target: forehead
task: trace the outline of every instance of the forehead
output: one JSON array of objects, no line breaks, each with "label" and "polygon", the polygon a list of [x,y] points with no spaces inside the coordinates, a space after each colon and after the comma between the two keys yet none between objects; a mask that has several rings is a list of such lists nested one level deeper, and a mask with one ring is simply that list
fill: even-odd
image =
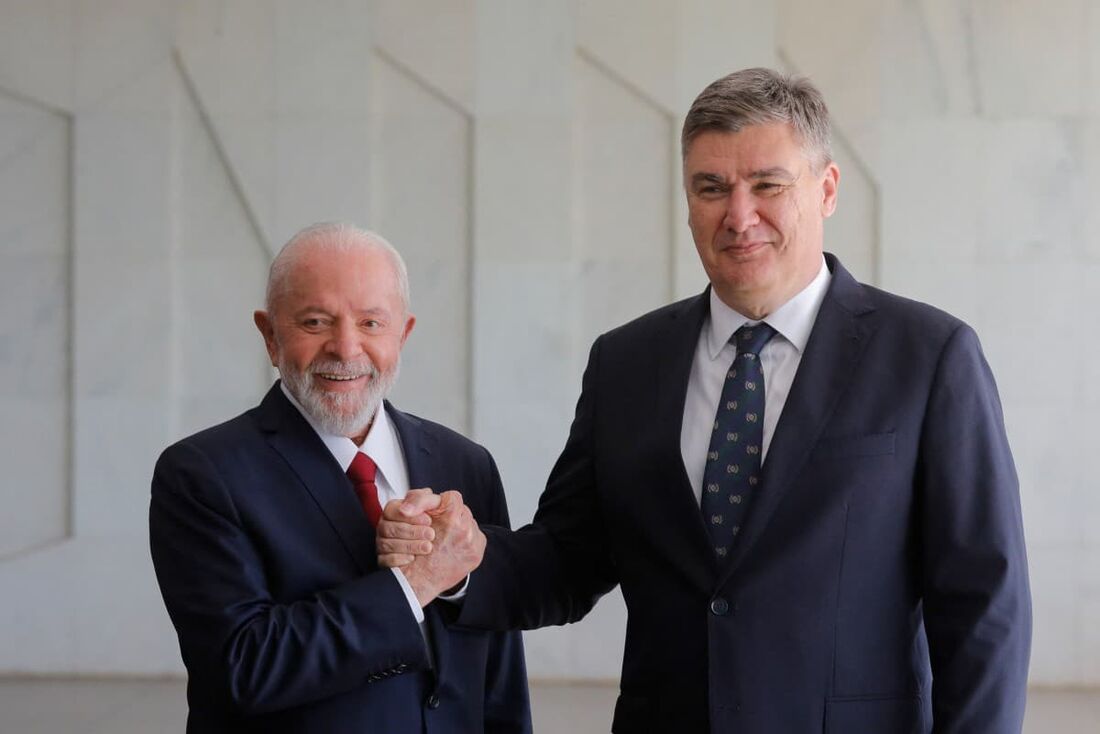
[{"label": "forehead", "polygon": [[685,173],[704,171],[745,173],[766,168],[783,167],[793,172],[801,167],[807,160],[792,127],[786,123],[771,123],[760,125],[750,125],[737,132],[708,130],[697,135],[691,143],[684,160]]},{"label": "forehead", "polygon": [[309,247],[297,257],[287,276],[282,298],[295,308],[311,307],[367,309],[394,307],[399,300],[396,276],[392,262],[385,251],[375,248],[350,248]]}]

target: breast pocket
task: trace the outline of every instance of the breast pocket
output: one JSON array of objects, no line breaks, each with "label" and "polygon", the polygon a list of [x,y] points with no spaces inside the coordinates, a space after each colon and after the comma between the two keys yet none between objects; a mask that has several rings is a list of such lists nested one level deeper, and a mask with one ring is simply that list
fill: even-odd
[{"label": "breast pocket", "polygon": [[844,437],[831,437],[820,439],[811,454],[811,461],[831,461],[854,458],[893,455],[895,451],[895,432],[887,432],[860,436]]}]

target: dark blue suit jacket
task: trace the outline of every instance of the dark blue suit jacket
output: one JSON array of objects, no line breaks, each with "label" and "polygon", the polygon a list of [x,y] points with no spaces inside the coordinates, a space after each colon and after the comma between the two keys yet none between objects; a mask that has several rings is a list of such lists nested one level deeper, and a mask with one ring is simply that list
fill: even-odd
[{"label": "dark blue suit jacket", "polygon": [[459,622],[481,627],[532,627],[576,621],[612,586],[620,583],[628,610],[624,664],[614,722],[615,732],[675,731],[741,734],[1018,732],[1021,728],[1030,640],[1030,603],[1017,482],[994,382],[972,329],[944,312],[857,283],[831,255],[826,257],[833,276],[767,454],[762,483],[728,562],[720,564],[710,549],[700,511],[682,463],[680,437],[689,370],[708,306],[707,293],[660,309],[598,338],[592,348],[570,437],[549,479],[533,524],[514,533],[492,530],[486,560],[473,577]]},{"label": "dark blue suit jacket", "polygon": [[[430,671],[424,639],[393,572],[376,567],[375,534],[345,475],[318,436],[275,385],[260,406],[228,422],[185,439],[167,449],[158,461],[152,484],[150,527],[152,557],[168,612],[176,628],[188,674],[189,732],[336,732],[433,733],[530,732],[531,726],[522,643],[518,633],[489,633],[457,629],[450,624],[455,610],[439,600],[425,609],[435,667]],[[405,452],[411,487],[457,488],[479,522],[508,524],[507,509],[495,464],[486,450],[442,426],[399,412],[386,405]]]}]

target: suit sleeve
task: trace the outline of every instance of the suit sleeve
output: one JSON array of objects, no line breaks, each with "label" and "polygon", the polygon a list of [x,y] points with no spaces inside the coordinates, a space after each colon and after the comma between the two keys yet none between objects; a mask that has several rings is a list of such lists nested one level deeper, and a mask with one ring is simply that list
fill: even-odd
[{"label": "suit sleeve", "polygon": [[598,495],[596,464],[596,405],[599,380],[601,336],[593,346],[566,446],[553,468],[532,523],[514,532],[502,527],[484,527],[489,542],[482,565],[472,575],[460,620],[463,625],[493,629],[528,629],[575,622],[589,612],[599,598],[619,582]]},{"label": "suit sleeve", "polygon": [[[484,713],[484,727],[486,734],[528,734],[532,731],[530,705],[523,643],[521,633],[517,631],[505,632],[491,632],[486,670]],[[497,526],[506,529],[511,526],[503,488],[498,470],[492,457],[486,452],[489,469],[491,507],[487,520]]]},{"label": "suit sleeve", "polygon": [[159,460],[153,478],[150,511],[150,541],[154,565],[168,611],[176,628],[191,684],[207,700],[248,715],[269,712],[320,700],[391,675],[428,665],[423,638],[396,579],[388,569],[379,570],[290,603],[278,603],[269,591],[263,557],[251,539],[215,466],[199,448],[185,443],[169,448]]},{"label": "suit sleeve", "polygon": [[921,482],[923,609],[933,675],[932,700],[935,733],[942,734],[1020,732],[1022,725],[1031,634],[1031,608],[1018,485],[994,380],[974,332],[964,324],[954,332],[941,355],[922,432],[919,474]]}]

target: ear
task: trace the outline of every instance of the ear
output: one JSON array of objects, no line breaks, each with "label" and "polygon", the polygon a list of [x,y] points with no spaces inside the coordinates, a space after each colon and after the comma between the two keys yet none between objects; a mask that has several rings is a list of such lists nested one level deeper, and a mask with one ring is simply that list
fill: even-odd
[{"label": "ear", "polygon": [[412,314],[409,314],[405,323],[401,339],[401,346],[403,347],[408,337],[412,331],[415,325],[416,319]]},{"label": "ear", "polygon": [[270,361],[273,367],[277,367],[278,359],[278,350],[277,343],[275,338],[273,320],[268,312],[261,310],[254,311],[254,322],[263,337]]},{"label": "ear", "polygon": [[823,175],[822,186],[823,197],[822,202],[822,215],[825,219],[834,213],[836,208],[838,188],[840,173],[839,168],[835,162],[830,162],[826,167]]}]

